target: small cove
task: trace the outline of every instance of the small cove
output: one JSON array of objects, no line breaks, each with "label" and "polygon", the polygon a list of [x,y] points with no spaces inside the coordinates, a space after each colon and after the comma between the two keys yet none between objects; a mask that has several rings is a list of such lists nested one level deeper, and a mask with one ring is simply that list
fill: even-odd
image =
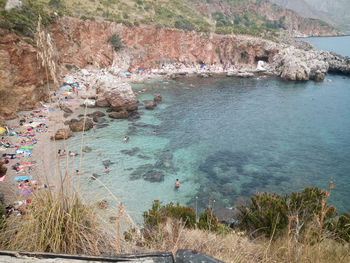
[{"label": "small cove", "polygon": [[[221,78],[205,79],[183,79],[179,81],[154,81],[134,86],[135,91],[147,87],[147,92],[139,96],[140,101],[152,98],[154,93],[161,93],[164,101],[153,111],[139,109],[143,113],[140,120],[133,122],[125,120],[116,120],[111,122],[109,127],[88,132],[84,143],[94,150],[90,153],[84,153],[83,164],[84,170],[89,172],[81,175],[81,180],[84,190],[93,191],[103,190],[98,183],[90,180],[91,172],[102,175],[99,179],[105,183],[126,205],[132,216],[139,218],[142,211],[146,210],[154,200],[194,205],[195,196],[198,196],[198,206],[205,207],[214,198],[217,207],[230,207],[243,198],[247,198],[256,191],[269,191],[284,193],[297,190],[310,185],[326,187],[329,180],[335,180],[336,187],[331,199],[339,209],[344,210],[350,205],[348,188],[350,184],[350,134],[346,131],[350,130],[350,105],[349,77],[330,75],[324,83],[307,82],[303,83],[286,82],[276,79],[266,78],[256,79]],[[145,165],[153,165],[166,176],[163,183],[149,182],[142,179],[134,179],[143,174]],[[81,139],[79,135],[69,140],[70,148],[79,152]],[[103,175],[103,160],[109,160],[113,162],[110,173]],[[173,184],[177,177],[182,183],[180,191],[174,191]],[[128,143],[122,142],[125,135],[131,137]],[[132,150],[127,154],[120,151]]]},{"label": "small cove", "polygon": [[[92,172],[101,175],[100,179],[125,205],[132,217],[141,222],[142,212],[149,208],[153,200],[160,200],[165,203],[174,202],[195,206],[197,200],[199,206],[203,208],[215,200],[215,207],[231,207],[247,198],[257,191],[267,191],[281,193],[296,191],[308,186],[317,186],[326,188],[330,180],[335,181],[335,188],[330,199],[341,212],[350,208],[350,194],[348,190],[350,183],[350,103],[350,78],[338,75],[328,75],[324,82],[287,82],[274,78],[253,78],[249,79],[233,78],[185,78],[177,80],[153,80],[132,86],[135,91],[146,88],[147,92],[137,96],[140,101],[152,99],[154,93],[160,93],[164,100],[153,110],[145,110],[142,105],[139,110],[142,114],[140,119],[133,122],[125,120],[111,120],[109,127],[86,132],[85,144],[93,149],[91,153],[85,153],[83,160],[84,173],[80,176],[81,187],[84,192],[95,193],[100,196],[107,195],[105,189],[90,179]],[[163,182],[149,182],[141,178],[147,169],[153,169],[165,175]],[[79,152],[81,140],[79,133],[68,141],[69,149]],[[114,163],[110,166],[111,172],[103,175],[103,160],[110,160]],[[181,180],[182,185],[179,191],[174,191],[173,185],[177,177]],[[122,142],[125,135],[131,137],[128,143]],[[76,169],[79,165],[79,157],[74,161]]]}]

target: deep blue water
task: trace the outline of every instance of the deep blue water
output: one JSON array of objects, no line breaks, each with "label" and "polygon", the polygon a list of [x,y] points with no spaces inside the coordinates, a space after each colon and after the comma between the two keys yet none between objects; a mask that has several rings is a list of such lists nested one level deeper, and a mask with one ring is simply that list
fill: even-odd
[{"label": "deep blue water", "polygon": [[[215,200],[215,207],[230,207],[247,198],[257,191],[266,191],[284,193],[300,190],[307,186],[327,187],[330,180],[334,181],[335,187],[330,198],[340,211],[350,211],[350,78],[338,75],[328,75],[324,82],[287,82],[274,78],[254,78],[250,79],[230,78],[185,78],[177,81],[155,80],[142,84],[134,85],[135,91],[147,87],[147,92],[138,96],[139,100],[152,99],[154,93],[160,93],[163,97],[163,101],[153,112],[140,107],[141,119],[136,121],[118,120],[111,122],[108,128],[98,129],[96,134],[91,131],[87,132],[86,145],[92,147],[93,152],[84,154],[83,163],[85,173],[81,175],[82,188],[95,198],[99,196],[105,197],[108,193],[98,182],[88,179],[93,172],[101,175],[100,179],[126,206],[131,215],[140,221],[141,212],[149,208],[153,200],[194,205],[197,196],[199,206],[204,207]],[[165,176],[163,182],[147,182],[142,177],[148,169],[162,172]],[[79,152],[81,140],[80,136],[76,136],[69,140],[70,148]],[[103,168],[102,161],[107,159],[113,161],[110,174],[102,175]],[[174,191],[173,184],[178,177],[182,184],[179,191]],[[128,143],[122,142],[125,135],[131,136]],[[79,163],[77,158],[71,169],[78,167]],[[127,154],[121,150],[134,150]]]},{"label": "deep blue water", "polygon": [[344,56],[350,56],[350,36],[345,36],[341,37],[315,37],[305,38],[301,39],[310,42],[317,49],[331,51],[335,52]]}]

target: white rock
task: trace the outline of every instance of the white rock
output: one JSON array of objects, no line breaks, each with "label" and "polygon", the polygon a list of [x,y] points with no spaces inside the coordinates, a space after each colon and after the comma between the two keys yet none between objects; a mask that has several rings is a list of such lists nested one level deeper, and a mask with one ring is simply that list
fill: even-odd
[{"label": "white rock", "polygon": [[21,0],[8,0],[5,6],[5,10],[10,10],[14,8],[17,8],[22,7],[23,4]]}]

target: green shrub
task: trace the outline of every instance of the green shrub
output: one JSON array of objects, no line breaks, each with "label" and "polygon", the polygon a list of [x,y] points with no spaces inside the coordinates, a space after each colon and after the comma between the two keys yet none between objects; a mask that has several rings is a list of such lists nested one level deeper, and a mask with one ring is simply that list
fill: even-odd
[{"label": "green shrub", "polygon": [[269,237],[277,235],[281,232],[287,227],[288,223],[288,215],[286,202],[284,197],[276,194],[265,193],[257,194],[251,198],[251,204],[248,206],[242,206],[238,208],[240,212],[239,219],[239,224],[240,228],[256,234],[254,235],[264,235]]},{"label": "green shrub", "polygon": [[196,222],[196,217],[195,213],[191,207],[182,206],[178,203],[175,205],[172,203],[166,205],[162,205],[160,201],[153,201],[152,208],[147,211],[143,212],[144,222],[146,227],[150,228],[158,226],[166,221],[167,218],[177,219],[183,221],[186,227],[194,227]]},{"label": "green shrub", "polygon": [[0,13],[0,27],[7,29],[16,33],[22,36],[33,37],[35,32],[39,17],[40,15],[42,18],[42,24],[45,26],[53,22],[54,18],[50,13],[46,11],[42,5],[35,2],[36,1],[28,0],[23,2],[23,8],[14,8],[10,10],[2,10]]},{"label": "green shrub", "polygon": [[212,231],[217,231],[219,228],[219,223],[217,218],[213,212],[214,211],[210,208],[208,208],[204,210],[199,217],[198,227],[201,229]]},{"label": "green shrub", "polygon": [[123,44],[121,39],[119,35],[115,34],[111,35],[108,39],[108,42],[110,42],[114,50],[117,51],[121,50],[123,48]]},{"label": "green shrub", "polygon": [[341,241],[343,241],[350,242],[350,213],[345,213],[341,215],[335,220],[334,220],[333,224],[330,225],[329,228],[332,232],[336,234],[336,238]]},{"label": "green shrub", "polygon": [[247,206],[239,206],[239,227],[244,230],[254,233],[255,236],[260,235],[264,235],[268,237],[278,237],[286,230],[288,225],[292,227],[298,227],[298,231],[302,233],[305,230],[311,225],[316,218],[320,225],[321,230],[328,228],[331,224],[336,214],[334,206],[328,206],[327,203],[328,192],[316,187],[308,187],[300,192],[295,192],[281,196],[276,194],[264,193],[258,193],[251,198],[251,203]]},{"label": "green shrub", "polygon": [[174,25],[175,25],[176,28],[181,29],[187,31],[191,31],[195,29],[194,25],[190,22],[186,20],[177,20]]}]

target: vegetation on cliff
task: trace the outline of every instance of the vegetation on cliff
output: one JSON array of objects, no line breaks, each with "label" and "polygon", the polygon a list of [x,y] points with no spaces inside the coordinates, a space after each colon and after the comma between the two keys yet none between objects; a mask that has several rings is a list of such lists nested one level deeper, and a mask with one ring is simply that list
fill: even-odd
[{"label": "vegetation on cliff", "polygon": [[63,14],[84,19],[102,19],[125,24],[129,26],[143,24],[150,24],[181,29],[186,31],[213,32],[221,34],[229,34],[233,33],[255,35],[266,37],[277,37],[280,30],[295,31],[307,31],[307,25],[329,33],[337,31],[321,20],[301,18],[291,11],[287,11],[265,0],[251,0],[247,1],[235,0],[179,0],[173,1],[163,0],[159,1],[143,0],[132,0],[124,1],[112,0],[108,1],[88,0],[41,0],[37,1],[29,0],[24,0],[24,7],[7,11],[3,10],[4,0],[2,4],[0,18],[0,27],[11,29],[22,35],[31,36],[38,15],[42,15],[44,24],[49,23],[53,18]]},{"label": "vegetation on cliff", "polygon": [[14,8],[10,10],[5,10],[4,5],[6,1],[3,1],[3,3],[0,3],[0,28],[7,29],[16,33],[21,36],[33,38],[35,33],[39,18],[40,16],[42,19],[42,25],[48,25],[54,21],[55,15],[44,5],[33,0],[23,0],[23,8]]}]

